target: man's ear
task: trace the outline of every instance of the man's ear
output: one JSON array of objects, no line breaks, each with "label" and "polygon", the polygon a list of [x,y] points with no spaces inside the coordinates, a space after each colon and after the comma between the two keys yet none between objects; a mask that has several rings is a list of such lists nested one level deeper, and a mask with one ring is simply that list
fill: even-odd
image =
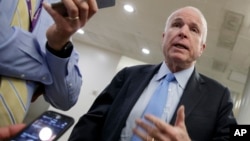
[{"label": "man's ear", "polygon": [[164,38],[165,36],[165,32],[163,32],[162,35],[162,41],[161,39],[162,43],[163,45]]},{"label": "man's ear", "polygon": [[206,44],[202,44],[201,47],[200,51],[199,56],[201,56],[206,47]]}]

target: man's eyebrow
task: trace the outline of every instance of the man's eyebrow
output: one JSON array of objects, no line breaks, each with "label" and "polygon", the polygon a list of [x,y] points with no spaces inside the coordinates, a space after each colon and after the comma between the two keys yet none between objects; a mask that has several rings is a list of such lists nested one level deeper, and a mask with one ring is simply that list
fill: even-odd
[{"label": "man's eyebrow", "polygon": [[192,22],[191,25],[192,26],[199,29],[200,31],[201,27],[202,26],[198,26],[200,25],[195,22]]},{"label": "man's eyebrow", "polygon": [[[174,19],[173,17],[172,22],[178,22],[183,21],[183,19],[179,17],[175,18]],[[198,22],[191,22],[191,24],[189,24],[198,28],[200,28],[199,24],[196,23]]]},{"label": "man's eyebrow", "polygon": [[182,18],[176,17],[178,18],[173,18],[172,22],[173,21],[183,21]]}]

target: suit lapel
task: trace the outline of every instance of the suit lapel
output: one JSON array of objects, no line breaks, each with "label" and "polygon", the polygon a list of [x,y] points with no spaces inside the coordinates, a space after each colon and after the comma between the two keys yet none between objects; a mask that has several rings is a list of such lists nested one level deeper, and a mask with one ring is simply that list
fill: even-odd
[{"label": "suit lapel", "polygon": [[130,95],[132,100],[131,102],[132,106],[133,107],[135,103],[143,92],[144,90],[148,85],[150,81],[155,74],[159,69],[160,65],[156,65],[158,66],[154,66],[149,68],[148,67],[140,71],[142,72],[138,73],[136,77],[130,79],[131,83],[129,84],[132,84],[128,86],[128,94],[132,94]]},{"label": "suit lapel", "polygon": [[203,79],[201,79],[199,74],[194,70],[194,71],[191,76],[184,91],[179,103],[173,116],[170,123],[173,125],[174,125],[176,118],[177,111],[180,106],[183,105],[185,106],[185,118],[187,118],[203,96],[202,84],[204,83]]},{"label": "suit lapel", "polygon": [[131,78],[129,79],[128,86],[126,92],[120,95],[121,97],[117,99],[119,99],[123,100],[116,104],[123,104],[123,106],[119,106],[122,108],[117,111],[117,112],[121,110],[122,111],[124,111],[122,116],[121,116],[125,122],[130,112],[144,90],[147,86],[149,82],[157,71],[159,70],[160,65],[156,65],[152,67],[147,67],[143,68],[140,72]]}]

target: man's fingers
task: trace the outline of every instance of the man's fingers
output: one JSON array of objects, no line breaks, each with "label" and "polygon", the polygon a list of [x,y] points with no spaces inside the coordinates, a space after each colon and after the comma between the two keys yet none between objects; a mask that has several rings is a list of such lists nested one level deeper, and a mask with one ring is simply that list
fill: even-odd
[{"label": "man's fingers", "polygon": [[[141,119],[136,120],[136,122],[139,127],[139,130],[135,133],[139,136],[144,139],[145,139],[146,134],[147,136],[150,140],[148,141],[155,140],[166,140],[168,137],[166,133],[166,128],[170,128],[171,131],[172,127],[160,119],[152,115],[146,115],[147,119],[145,119],[149,121],[149,122],[144,121],[146,120],[139,120]],[[147,133],[144,133],[139,131],[142,130]],[[149,123],[150,122],[152,123]],[[153,138],[155,139],[152,139]]]},{"label": "man's fingers", "polygon": [[153,132],[151,130],[152,124],[147,123],[140,119],[137,119],[136,122],[137,125],[139,126],[148,133]]},{"label": "man's fingers", "polygon": [[65,21],[65,15],[67,15],[66,21],[75,23],[79,23],[73,25],[77,25],[81,22],[80,27],[84,26],[89,19],[98,11],[98,7],[96,1],[97,0],[62,0],[62,2],[53,4],[52,3],[53,7],[46,3],[43,3],[43,5],[46,10],[52,17],[56,23],[59,21],[61,25],[62,20],[63,21]]},{"label": "man's fingers", "polygon": [[158,130],[158,133],[154,133],[155,137],[157,137],[157,138],[162,140],[164,137],[164,135],[166,139],[167,138],[175,136],[176,132],[175,127],[165,122],[165,121],[158,118],[152,115],[145,115],[145,119],[153,123]]},{"label": "man's fingers", "polygon": [[150,135],[148,136],[152,137],[157,140],[176,140],[185,138],[189,138],[187,133],[185,123],[185,118],[184,107],[185,106],[181,105],[177,112],[177,116],[175,124],[175,126],[173,126],[165,122],[165,120],[162,120],[159,118],[149,114],[144,116],[147,121],[146,123],[144,120],[136,120],[137,125],[143,129],[146,133],[143,134],[143,131],[137,130],[133,131],[141,137],[141,138],[145,138],[145,135]]},{"label": "man's fingers", "polygon": [[96,0],[87,0],[87,1],[89,5],[89,10],[88,19],[90,19],[98,10],[98,6],[96,2]]},{"label": "man's fingers", "polygon": [[142,131],[138,128],[134,128],[133,131],[133,133],[137,135],[139,137],[145,141],[147,141],[148,136],[147,135],[146,133]]},{"label": "man's fingers", "polygon": [[82,25],[86,25],[84,24],[98,11],[98,7],[96,1],[97,0],[74,0],[74,1],[78,7],[79,11],[79,14],[80,20],[82,24]]},{"label": "man's fingers", "polygon": [[23,129],[25,129],[23,128],[27,125],[23,124],[18,124],[14,125],[11,125],[10,128],[10,134],[13,135],[17,134],[19,132]]},{"label": "man's fingers", "polygon": [[2,139],[6,139],[11,137],[15,135],[23,129],[25,129],[23,128],[27,125],[23,124],[15,124],[17,125],[12,125],[5,127],[1,127],[0,130],[0,140]]},{"label": "man's fingers", "polygon": [[165,121],[158,118],[152,115],[145,115],[145,119],[151,122],[161,131],[167,132],[166,131],[166,129],[172,130],[172,126],[166,123]]},{"label": "man's fingers", "polygon": [[178,110],[177,113],[177,117],[175,122],[175,126],[185,127],[185,118],[184,107],[185,106],[181,105]]},{"label": "man's fingers", "polygon": [[72,18],[79,17],[79,11],[77,6],[74,1],[70,0],[62,0],[62,2],[63,2],[65,7],[66,7],[68,15],[68,16]]},{"label": "man's fingers", "polygon": [[89,5],[88,5],[87,1],[83,0],[74,0],[75,3],[78,8],[79,12],[79,16],[78,14],[81,24],[81,26],[84,26],[85,24],[88,20],[89,9]]},{"label": "man's fingers", "polygon": [[45,2],[43,2],[43,6],[45,10],[50,14],[48,15],[52,15],[50,16],[54,19],[55,23],[57,21],[61,18],[63,17],[59,14],[61,13],[59,13],[51,7],[51,5]]}]

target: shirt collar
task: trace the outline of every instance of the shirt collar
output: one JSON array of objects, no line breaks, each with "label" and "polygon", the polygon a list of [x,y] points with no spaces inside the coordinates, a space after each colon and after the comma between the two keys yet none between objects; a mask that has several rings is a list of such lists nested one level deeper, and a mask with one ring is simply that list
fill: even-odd
[{"label": "shirt collar", "polygon": [[[186,85],[194,70],[194,65],[191,66],[191,67],[181,71],[174,73],[175,78],[179,85],[184,89]],[[166,61],[163,61],[159,70],[157,74],[156,75],[156,81],[158,81],[162,79],[166,74],[172,73],[169,69],[165,62]]]},{"label": "shirt collar", "polygon": [[162,62],[161,66],[157,74],[156,75],[156,81],[158,81],[162,79],[166,74],[171,73],[171,72],[168,67],[167,67],[165,62]]}]

